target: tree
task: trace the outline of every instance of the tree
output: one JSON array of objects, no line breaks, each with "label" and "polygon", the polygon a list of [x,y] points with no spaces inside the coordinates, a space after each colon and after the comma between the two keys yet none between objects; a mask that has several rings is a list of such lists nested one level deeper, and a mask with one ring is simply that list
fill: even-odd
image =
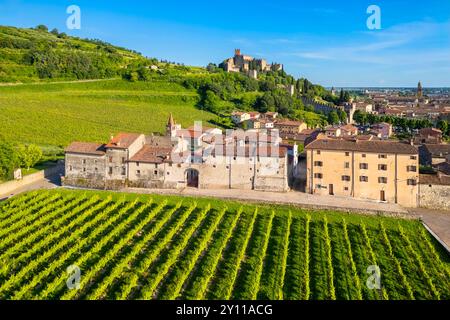
[{"label": "tree", "polygon": [[19,145],[17,149],[18,153],[17,152],[18,156],[20,167],[25,168],[28,170],[35,165],[41,160],[42,156],[42,151],[38,146],[31,144],[29,145]]},{"label": "tree", "polygon": [[355,112],[353,118],[354,121],[359,124],[364,125],[367,123],[367,115],[359,110],[358,110],[356,111]]},{"label": "tree", "polygon": [[20,164],[17,150],[13,144],[8,142],[0,138],[0,179],[8,180],[12,178],[14,170],[18,168]]},{"label": "tree", "polygon": [[50,33],[51,33],[56,36],[60,35],[59,34],[59,33],[58,29],[54,28],[55,29],[52,29]]},{"label": "tree", "polygon": [[335,111],[331,111],[328,115],[328,120],[329,124],[333,125],[338,124],[339,124],[340,120],[340,119],[337,112]]},{"label": "tree", "polygon": [[341,123],[346,123],[347,121],[347,117],[348,119],[347,113],[343,110],[339,110],[339,118]]},{"label": "tree", "polygon": [[35,26],[37,27],[35,29],[39,31],[48,32],[48,27],[44,25],[40,24],[42,25]]},{"label": "tree", "polygon": [[445,136],[446,134],[447,136],[449,130],[449,126],[447,121],[445,120],[439,120],[437,124],[437,128],[441,130]]}]

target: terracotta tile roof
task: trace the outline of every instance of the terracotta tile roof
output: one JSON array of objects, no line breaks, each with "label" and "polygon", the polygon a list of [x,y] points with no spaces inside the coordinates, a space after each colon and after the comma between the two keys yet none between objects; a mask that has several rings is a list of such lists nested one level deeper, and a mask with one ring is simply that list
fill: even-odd
[{"label": "terracotta tile roof", "polygon": [[430,153],[433,157],[439,157],[444,158],[448,155],[450,154],[450,144],[424,144],[423,147],[426,151]]},{"label": "terracotta tile roof", "polygon": [[[254,147],[247,145],[240,147],[234,144],[235,145],[218,145],[217,150],[215,145],[210,151],[211,155],[216,156],[224,156],[222,155],[231,156],[241,156],[250,157],[258,155],[264,157],[277,157],[282,158],[286,156],[287,151],[287,147],[280,147],[271,145]],[[220,152],[216,154],[216,151]]]},{"label": "terracotta tile roof", "polygon": [[110,141],[106,146],[106,148],[126,149],[129,148],[132,143],[141,136],[141,134],[133,133],[120,133],[113,137]]},{"label": "terracotta tile roof", "polygon": [[362,141],[355,139],[317,139],[309,144],[306,148],[311,150],[314,149],[325,150],[348,151],[352,151],[374,153],[408,154],[418,154],[417,148],[411,145],[406,143],[387,141],[379,141],[375,140],[369,141]]},{"label": "terracotta tile roof", "polygon": [[105,154],[105,149],[103,144],[92,143],[82,142],[74,142],[68,146],[65,150],[66,153],[75,153],[82,154],[97,155],[101,156]]},{"label": "terracotta tile roof", "polygon": [[276,127],[277,125],[288,126],[299,126],[305,123],[301,121],[287,120],[280,120],[275,123]]},{"label": "terracotta tile roof", "polygon": [[420,135],[442,135],[442,131],[438,129],[434,128],[422,128],[424,129],[420,129],[419,132]]},{"label": "terracotta tile roof", "polygon": [[148,145],[144,145],[144,147],[133,156],[129,161],[130,162],[156,163],[166,162],[170,159],[170,155],[172,151],[172,148],[162,147],[157,147]]}]

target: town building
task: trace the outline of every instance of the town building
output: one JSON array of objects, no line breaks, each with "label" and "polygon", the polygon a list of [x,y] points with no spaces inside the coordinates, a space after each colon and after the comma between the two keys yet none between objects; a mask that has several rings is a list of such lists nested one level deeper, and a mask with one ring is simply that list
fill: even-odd
[{"label": "town building", "polygon": [[418,135],[415,137],[414,142],[416,144],[441,144],[443,141],[443,134],[441,130],[434,128],[422,128],[424,129],[420,129]]},{"label": "town building", "polygon": [[279,120],[275,122],[275,128],[279,130],[279,133],[282,137],[286,135],[293,134],[298,134],[302,132],[304,130],[308,128],[307,124],[305,122],[299,121],[290,120],[286,120],[282,119],[284,120]]},{"label": "town building", "polygon": [[369,133],[379,138],[384,139],[388,139],[392,137],[393,133],[393,126],[389,123],[383,122],[381,123],[377,123],[373,125],[372,125],[371,129]]},{"label": "town building", "polygon": [[146,135],[135,133],[120,133],[112,138],[106,144],[75,142],[65,149],[65,174],[63,185],[104,189],[120,189],[124,187],[177,189],[189,187],[207,189],[241,189],[284,192],[289,190],[289,174],[293,169],[289,169],[287,149],[279,145],[280,138],[253,132],[241,132],[233,131],[232,135],[224,136],[219,129],[212,128],[202,129],[195,128],[183,129],[170,116],[168,122],[165,136]]},{"label": "town building", "polygon": [[337,139],[319,138],[305,146],[307,157],[307,176],[306,191],[312,194],[341,196],[399,204],[406,207],[416,207],[418,202],[419,163],[417,150],[414,146],[405,143],[386,141],[350,139]]},{"label": "town building", "polygon": [[446,158],[450,155],[450,144],[424,144],[419,146],[420,164],[426,166],[432,166],[437,165],[441,163],[446,162]]}]

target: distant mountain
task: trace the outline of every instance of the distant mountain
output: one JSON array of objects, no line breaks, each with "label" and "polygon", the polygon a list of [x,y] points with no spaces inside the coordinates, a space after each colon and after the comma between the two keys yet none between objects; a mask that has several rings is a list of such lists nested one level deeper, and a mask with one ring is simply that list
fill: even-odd
[{"label": "distant mountain", "polygon": [[64,33],[60,33],[55,29],[48,31],[47,27],[41,26],[31,29],[20,28],[5,26],[0,26],[0,82],[31,82],[50,79],[57,80],[72,80],[108,78],[120,76],[121,70],[131,63],[147,59],[139,53],[98,40],[83,39],[69,36]]}]

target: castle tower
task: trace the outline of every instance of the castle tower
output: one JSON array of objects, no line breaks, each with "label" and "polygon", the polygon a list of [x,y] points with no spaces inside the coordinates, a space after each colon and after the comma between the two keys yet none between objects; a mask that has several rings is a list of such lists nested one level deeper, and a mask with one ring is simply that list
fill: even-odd
[{"label": "castle tower", "polygon": [[418,99],[422,99],[423,97],[423,90],[421,82],[419,81],[417,89],[417,97]]},{"label": "castle tower", "polygon": [[235,49],[235,56],[240,56],[241,54],[241,50],[239,49]]}]

